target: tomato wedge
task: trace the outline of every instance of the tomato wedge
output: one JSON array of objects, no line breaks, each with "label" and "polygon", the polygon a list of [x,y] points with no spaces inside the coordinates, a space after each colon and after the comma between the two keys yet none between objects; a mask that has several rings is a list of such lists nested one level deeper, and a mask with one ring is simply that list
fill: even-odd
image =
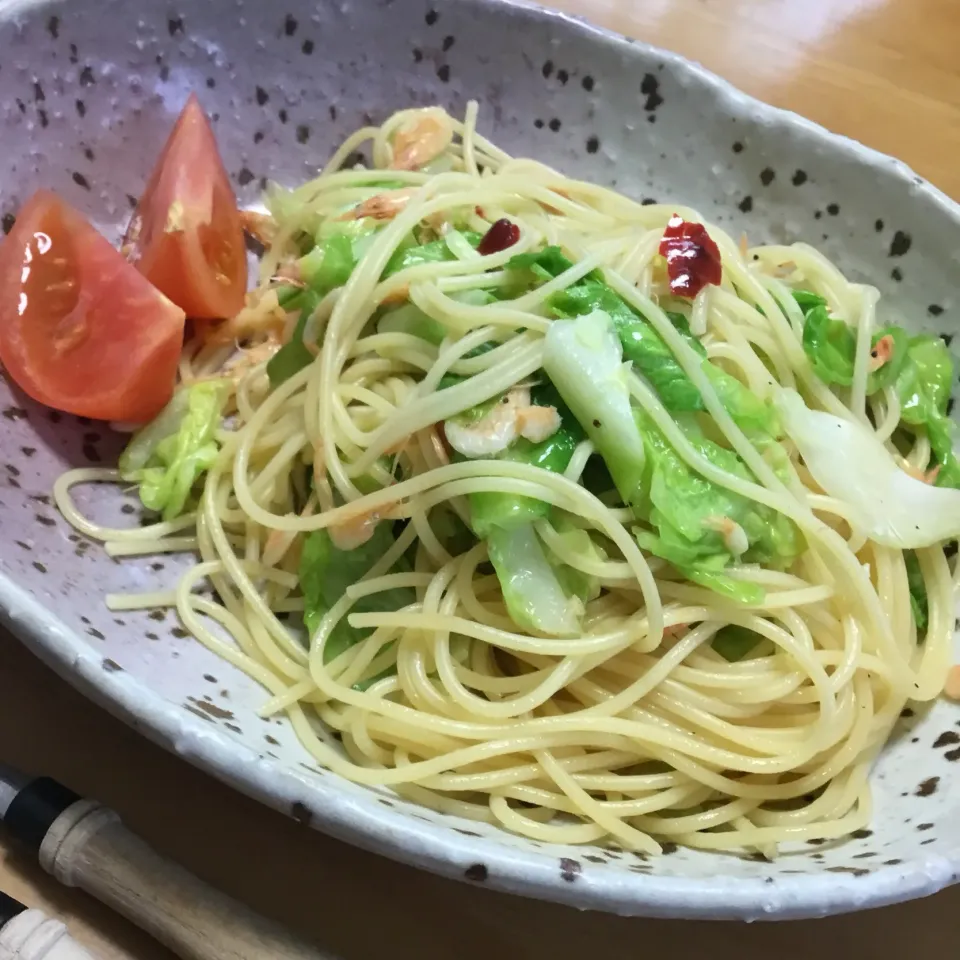
[{"label": "tomato wedge", "polygon": [[195,94],[191,95],[180,115],[129,224],[122,249],[152,283],[193,319],[219,319],[232,317],[243,307],[247,282],[247,263],[242,225],[235,198],[217,148],[214,134]]},{"label": "tomato wedge", "polygon": [[142,422],[154,417],[172,396],[183,337],[185,314],[158,291],[77,212],[49,191],[38,191],[19,212],[13,229],[0,246],[0,359],[15,383],[33,399],[61,411],[103,420]]}]

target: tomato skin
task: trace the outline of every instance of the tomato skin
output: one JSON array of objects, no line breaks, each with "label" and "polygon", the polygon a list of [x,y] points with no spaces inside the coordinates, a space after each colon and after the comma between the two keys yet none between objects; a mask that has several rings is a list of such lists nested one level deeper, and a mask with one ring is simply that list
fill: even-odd
[{"label": "tomato skin", "polygon": [[195,94],[191,94],[169,137],[128,226],[122,249],[143,274],[192,319],[229,319],[243,308],[247,282],[247,265],[244,235],[236,200],[218,150],[214,134]]},{"label": "tomato skin", "polygon": [[96,419],[142,422],[154,417],[172,396],[183,339],[184,313],[159,292],[77,212],[47,190],[36,193],[19,212],[13,230],[0,245],[0,359],[12,379],[30,397],[55,409]]}]

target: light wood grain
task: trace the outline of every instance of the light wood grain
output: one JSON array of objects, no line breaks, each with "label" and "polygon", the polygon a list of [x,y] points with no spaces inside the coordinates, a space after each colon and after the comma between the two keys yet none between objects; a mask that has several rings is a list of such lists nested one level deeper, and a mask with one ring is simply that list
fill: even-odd
[{"label": "light wood grain", "polygon": [[[446,881],[356,850],[288,821],[231,791],[144,740],[79,697],[8,637],[0,636],[0,756],[11,763],[50,774],[121,811],[133,830],[195,873],[347,960],[448,960],[561,960],[602,955],[606,960],[658,953],[680,958],[808,960],[933,956],[954,939],[960,887],[923,901],[862,915],[783,925],[745,925],[625,920],[514,898]],[[954,197],[960,197],[960,2],[952,0],[555,0],[555,6],[697,59],[751,93],[899,157]],[[166,950],[81,893],[62,887],[0,840],[0,889],[59,918],[106,960],[170,960]]]},{"label": "light wood grain", "polygon": [[69,806],[50,827],[41,845],[39,859],[44,869],[66,886],[79,888],[112,908],[171,949],[183,960],[261,960],[267,956],[288,960],[334,960],[331,956],[296,938],[287,928],[267,919],[195,877],[179,865],[162,856],[126,828],[116,813],[94,800],[82,799]]}]

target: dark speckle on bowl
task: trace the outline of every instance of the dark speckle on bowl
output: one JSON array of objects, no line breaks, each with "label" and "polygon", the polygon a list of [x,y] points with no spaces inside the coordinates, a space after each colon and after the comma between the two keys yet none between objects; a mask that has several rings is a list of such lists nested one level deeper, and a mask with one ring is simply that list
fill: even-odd
[{"label": "dark speckle on bowl", "polygon": [[450,81],[450,66],[447,64],[441,64],[437,69],[437,76],[444,84]]},{"label": "dark speckle on bowl", "polygon": [[475,882],[485,882],[488,877],[488,867],[482,863],[473,863],[464,870],[464,875],[466,879]]},{"label": "dark speckle on bowl", "polygon": [[298,20],[292,14],[288,13],[285,17],[284,22],[284,32],[287,37],[291,37],[294,36],[298,28]]},{"label": "dark speckle on bowl", "polygon": [[263,106],[269,101],[269,95],[263,87],[257,86],[255,89],[255,98],[258,105]]},{"label": "dark speckle on bowl", "polygon": [[640,91],[645,96],[644,111],[651,112],[656,110],[664,103],[664,99],[660,92],[660,81],[656,75],[652,73],[646,73],[641,82]]},{"label": "dark speckle on bowl", "polygon": [[937,304],[930,304],[927,308],[928,315],[936,317],[943,314],[943,307]]},{"label": "dark speckle on bowl", "polygon": [[293,819],[306,826],[310,826],[312,819],[312,812],[303,802],[297,801],[292,804],[290,812]]},{"label": "dark speckle on bowl", "polygon": [[586,151],[590,154],[594,154],[598,151],[600,144],[599,138],[594,135],[588,138],[586,142]]},{"label": "dark speckle on bowl", "polygon": [[744,145],[741,141],[737,141],[733,143],[732,148],[733,152],[739,154],[744,150]]},{"label": "dark speckle on bowl", "polygon": [[582,866],[579,861],[571,858],[563,857],[559,861],[561,876],[564,881],[571,883],[575,881],[582,871]]},{"label": "dark speckle on bowl", "polygon": [[840,208],[838,204],[834,202],[830,202],[826,208],[826,212],[831,216],[836,216],[840,213]]},{"label": "dark speckle on bowl", "polygon": [[912,242],[912,237],[907,233],[901,230],[897,230],[891,242],[889,250],[889,256],[894,257],[904,256],[910,249]]},{"label": "dark speckle on bowl", "polygon": [[808,176],[804,170],[799,169],[794,172],[790,182],[795,186],[800,186],[807,182]]},{"label": "dark speckle on bowl", "polygon": [[874,224],[874,228],[877,233],[882,232],[884,228],[884,221],[881,219],[877,219]]},{"label": "dark speckle on bowl", "polygon": [[922,781],[919,785],[916,790],[915,796],[922,797],[929,797],[936,793],[940,781],[940,777],[927,777],[927,779]]},{"label": "dark speckle on bowl", "polygon": [[753,207],[753,201],[752,197],[748,195],[742,199],[738,205],[740,211],[745,214],[750,213]]},{"label": "dark speckle on bowl", "polygon": [[937,749],[960,743],[960,733],[954,730],[946,730],[941,733],[933,743],[933,747]]},{"label": "dark speckle on bowl", "polygon": [[775,178],[775,171],[770,167],[765,167],[760,174],[760,180],[763,186],[769,186]]}]

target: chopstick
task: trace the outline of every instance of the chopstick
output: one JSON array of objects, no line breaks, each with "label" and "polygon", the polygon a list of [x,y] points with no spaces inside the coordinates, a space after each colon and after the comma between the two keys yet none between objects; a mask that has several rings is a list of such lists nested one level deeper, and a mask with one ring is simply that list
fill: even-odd
[{"label": "chopstick", "polygon": [[[42,867],[64,885],[79,887],[145,930],[184,960],[335,960],[332,956],[303,941],[278,924],[263,917],[197,878],[179,865],[158,854],[124,826],[116,813],[95,801],[86,800],[49,777],[31,779],[0,764],[0,817],[11,832],[35,852]],[[55,960],[72,960],[67,954]]]}]

